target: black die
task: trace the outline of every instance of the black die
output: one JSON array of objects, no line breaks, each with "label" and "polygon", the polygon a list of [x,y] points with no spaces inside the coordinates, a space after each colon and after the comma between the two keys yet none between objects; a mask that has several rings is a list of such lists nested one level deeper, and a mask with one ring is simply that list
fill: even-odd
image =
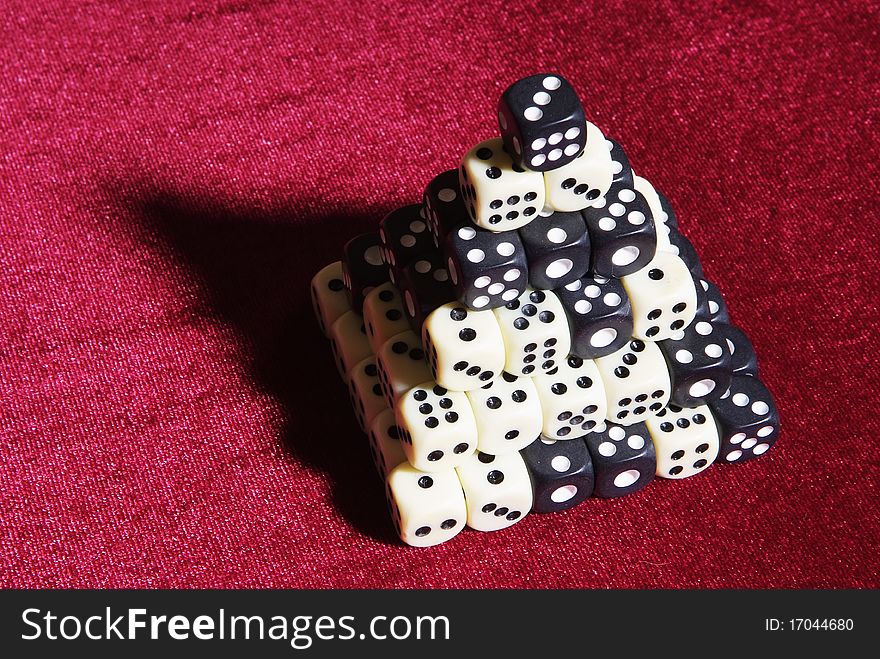
[{"label": "black die", "polygon": [[383,258],[382,246],[378,232],[371,232],[358,235],[347,242],[343,249],[342,267],[343,271],[343,280],[348,294],[352,309],[358,313],[362,311],[364,298],[369,291],[388,280],[387,268]]},{"label": "black die", "polygon": [[730,384],[732,374],[731,353],[723,335],[706,319],[698,316],[691,324],[671,338],[658,343],[669,368],[672,382],[671,402],[681,407],[692,408],[717,399],[725,392]]},{"label": "black die", "polygon": [[500,307],[517,298],[524,292],[528,279],[528,269],[525,250],[517,231],[494,233],[468,223],[458,226],[449,233],[444,244],[445,263],[457,298],[464,304],[476,310],[490,309]]},{"label": "black die", "polygon": [[401,271],[398,284],[404,303],[404,308],[411,326],[416,333],[420,335],[423,322],[430,313],[440,306],[455,299],[455,294],[447,272],[440,257],[437,253],[423,255]]},{"label": "black die", "polygon": [[713,283],[702,277],[696,277],[698,305],[695,313],[699,316],[707,317],[710,322],[730,324],[730,318],[727,306],[719,288]]},{"label": "black die", "polygon": [[703,269],[697,252],[692,243],[679,232],[677,228],[667,225],[669,233],[670,251],[680,257],[694,276],[699,278],[703,278]]},{"label": "black die", "polygon": [[435,250],[433,240],[428,230],[427,215],[424,207],[418,204],[413,204],[395,210],[388,214],[380,223],[379,234],[382,244],[383,258],[388,267],[389,280],[396,284],[400,272],[408,265],[421,255]]},{"label": "black die", "polygon": [[765,386],[757,377],[743,376],[735,376],[732,380],[729,391],[720,399],[709,404],[710,409],[716,420],[721,436],[721,446],[717,460],[720,463],[737,463],[746,461],[763,454],[773,446],[778,438],[780,423],[779,415],[772,396]]},{"label": "black die", "polygon": [[592,206],[582,211],[590,237],[591,245],[591,272],[595,275],[618,278],[638,271],[650,262],[656,252],[657,237],[651,210],[645,197],[639,192],[622,184],[613,184],[600,207]]},{"label": "black die", "polygon": [[591,457],[584,443],[580,441],[550,440],[541,437],[520,452],[528,470],[533,492],[533,512],[540,513],[557,512],[571,508],[582,502],[592,494],[594,486],[594,475]]},{"label": "black die", "polygon": [[469,220],[469,215],[460,190],[458,169],[453,169],[442,173],[433,179],[426,188],[423,195],[423,203],[426,209],[429,230],[437,247],[441,245],[445,237],[452,228]]},{"label": "black die", "polygon": [[610,153],[612,161],[612,185],[619,184],[631,189],[634,187],[634,175],[629,161],[621,145],[615,140],[606,136],[606,140]]},{"label": "black die", "polygon": [[526,254],[530,284],[533,288],[546,290],[559,288],[577,280],[586,273],[590,266],[590,248],[589,237],[582,216],[577,212],[556,212],[545,217],[541,217],[518,230]]},{"label": "black die", "polygon": [[677,217],[667,197],[661,192],[655,188],[655,191],[659,199],[663,215],[658,219],[669,227],[677,229],[678,227],[678,222]]},{"label": "black die", "polygon": [[751,342],[744,332],[737,326],[721,323],[712,323],[727,345],[731,353],[731,366],[733,375],[739,375],[758,376],[758,366],[757,357]]},{"label": "black die", "polygon": [[606,498],[611,498],[631,494],[643,488],[654,479],[656,468],[656,454],[648,429],[643,421],[626,427],[608,422],[601,431],[588,434],[584,439],[592,459],[595,477],[594,496]]},{"label": "black die", "polygon": [[625,289],[620,280],[607,278],[587,276],[555,291],[560,300],[568,318],[572,336],[571,353],[581,358],[592,359],[612,354],[625,345],[629,341],[633,331],[633,318],[631,305]]},{"label": "black die", "polygon": [[555,74],[538,74],[517,81],[503,93],[498,106],[498,119],[505,148],[517,164],[534,171],[546,171],[557,168],[574,160],[584,148],[586,141],[586,122],[583,108],[573,88],[564,78]]}]

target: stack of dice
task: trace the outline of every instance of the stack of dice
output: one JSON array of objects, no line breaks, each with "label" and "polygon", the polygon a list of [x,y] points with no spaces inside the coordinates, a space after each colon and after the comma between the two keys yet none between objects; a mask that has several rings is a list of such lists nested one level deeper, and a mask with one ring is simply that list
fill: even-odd
[{"label": "stack of dice", "polygon": [[617,497],[639,491],[657,477],[679,479],[700,473],[713,463],[740,463],[762,454],[776,442],[780,422],[771,394],[759,379],[755,353],[745,334],[731,323],[719,289],[705,278],[695,249],[680,232],[668,200],[634,172],[621,146],[588,121],[573,87],[558,74],[539,74],[518,81],[505,91],[497,108],[501,137],[481,142],[467,152],[458,168],[441,173],[428,184],[421,203],[398,208],[383,219],[377,231],[357,236],[345,245],[343,258],[320,271],[311,282],[316,315],[331,344],[340,375],[346,380],[359,424],[368,435],[375,464],[384,482],[395,530],[407,545],[430,546],[449,540],[467,526],[484,532],[509,527],[530,512],[544,513],[565,510],[591,497]]}]

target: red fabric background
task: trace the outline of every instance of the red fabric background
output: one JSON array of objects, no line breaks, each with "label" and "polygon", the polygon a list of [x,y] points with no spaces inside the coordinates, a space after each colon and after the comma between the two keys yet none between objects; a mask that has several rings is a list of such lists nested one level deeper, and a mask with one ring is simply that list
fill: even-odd
[{"label": "red fabric background", "polygon": [[[452,1],[415,10],[404,1],[348,2],[80,2],[7,0],[0,32],[0,434],[0,585],[80,587],[878,587],[878,200],[878,3]],[[517,77],[542,70],[560,71],[579,89],[591,120],[623,144],[637,170],[667,194],[738,322],[751,336],[784,420],[780,444],[763,459],[679,482],[662,481],[627,499],[589,502],[566,514],[529,518],[504,533],[466,532],[442,547],[415,551],[395,543],[379,484],[308,303],[308,279],[356,232],[371,229],[390,208],[417,200],[430,177],[454,164],[469,145],[494,133],[493,107],[501,90]]]}]

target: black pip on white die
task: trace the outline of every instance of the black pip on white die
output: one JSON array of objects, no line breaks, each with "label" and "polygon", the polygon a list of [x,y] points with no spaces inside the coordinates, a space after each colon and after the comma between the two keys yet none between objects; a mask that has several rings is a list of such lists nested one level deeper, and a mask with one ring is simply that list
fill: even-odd
[{"label": "black pip on white die", "polygon": [[721,399],[711,402],[709,406],[718,426],[721,438],[721,446],[717,461],[723,463],[737,463],[746,461],[763,454],[775,444],[778,438],[780,422],[778,411],[772,396],[766,387],[757,377],[745,376],[735,376],[732,380],[730,388]]},{"label": "black pip on white die", "polygon": [[590,247],[589,238],[582,216],[576,212],[555,212],[546,216],[542,213],[539,219],[521,228],[519,232],[527,259],[530,285],[537,289],[556,289],[578,279],[586,273],[590,266]]},{"label": "black pip on white die", "polygon": [[506,359],[504,370],[512,374],[531,376],[541,371],[549,371],[555,367],[560,359],[564,359],[570,351],[571,337],[565,313],[558,299],[552,291],[541,291],[527,288],[523,295],[501,307],[493,309],[499,324],[505,347]]},{"label": "black pip on white die", "polygon": [[609,498],[618,497],[630,494],[642,489],[654,479],[656,468],[656,456],[651,437],[644,422],[623,426],[609,422],[584,438],[592,459],[595,476],[594,496]]},{"label": "black pip on white die", "polygon": [[381,243],[378,232],[369,232],[357,236],[348,241],[344,246],[342,263],[343,271],[343,281],[347,290],[352,309],[358,313],[362,310],[364,298],[369,291],[388,280],[387,270],[383,257]]},{"label": "black pip on white die", "polygon": [[690,408],[705,404],[720,397],[728,388],[732,374],[731,354],[725,338],[706,320],[698,316],[690,325],[674,334],[671,338],[658,343],[669,368],[672,384],[671,401],[677,405]]},{"label": "black pip on white die", "polygon": [[593,359],[611,354],[626,345],[633,333],[633,319],[631,305],[625,289],[619,279],[586,276],[555,291],[560,300],[568,318],[572,336],[571,353],[585,359]]},{"label": "black pip on white die", "polygon": [[423,195],[423,204],[426,210],[429,231],[432,235],[435,246],[439,247],[452,228],[470,220],[459,186],[459,177],[457,168],[440,174],[431,181],[426,188]]},{"label": "black pip on white die", "polygon": [[506,150],[513,155],[517,164],[535,171],[548,171],[570,162],[583,150],[586,139],[584,110],[574,90],[566,80],[557,74],[538,74],[517,81],[503,93],[498,106],[499,125]]},{"label": "black pip on white die", "polygon": [[541,513],[557,512],[571,508],[584,501],[594,492],[594,475],[592,461],[586,446],[582,441],[560,441],[542,437],[522,450],[521,454],[529,473],[533,492],[533,501],[532,512]]},{"label": "black pip on white die", "polygon": [[528,274],[526,254],[518,233],[514,231],[494,233],[467,223],[459,226],[449,233],[443,245],[447,268],[458,299],[466,305],[476,310],[497,308],[520,296],[526,287]]},{"label": "black pip on white die", "polygon": [[395,283],[401,270],[423,254],[434,250],[435,246],[428,229],[426,218],[427,214],[423,205],[413,204],[395,210],[385,216],[380,224],[379,235],[382,243],[383,259],[388,267],[390,280]]}]

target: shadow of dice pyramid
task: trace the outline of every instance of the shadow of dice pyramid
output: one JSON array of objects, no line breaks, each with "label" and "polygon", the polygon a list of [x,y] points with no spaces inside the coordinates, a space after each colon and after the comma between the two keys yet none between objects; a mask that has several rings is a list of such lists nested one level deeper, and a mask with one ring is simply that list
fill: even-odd
[{"label": "shadow of dice pyramid", "polygon": [[563,511],[592,497],[619,497],[641,490],[656,477],[678,479],[697,475],[713,464],[741,463],[763,454],[777,441],[780,420],[770,393],[759,379],[755,353],[744,332],[732,324],[719,289],[705,278],[696,250],[681,233],[668,199],[633,171],[622,147],[587,120],[571,84],[557,74],[539,74],[517,81],[503,93],[497,110],[501,136],[475,144],[464,156],[458,168],[441,173],[428,183],[421,203],[401,207],[383,218],[377,231],[356,236],[346,244],[342,258],[321,270],[311,282],[315,314],[330,342],[340,376],[347,382],[355,415],[369,440],[376,467],[383,480],[395,529],[405,544],[428,547],[451,539],[467,526],[480,531],[503,530],[528,514]]}]

